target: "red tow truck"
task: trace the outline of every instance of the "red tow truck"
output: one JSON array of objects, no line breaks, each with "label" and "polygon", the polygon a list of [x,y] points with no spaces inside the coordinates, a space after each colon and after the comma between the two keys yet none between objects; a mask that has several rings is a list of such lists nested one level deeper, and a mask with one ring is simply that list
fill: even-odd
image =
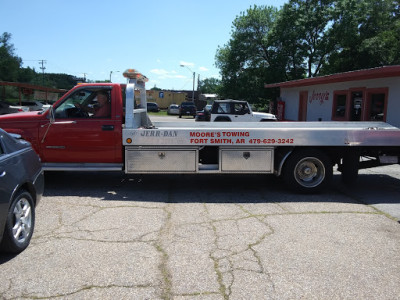
[{"label": "red tow truck", "polygon": [[[288,186],[302,192],[313,192],[321,190],[330,182],[333,172],[333,166],[338,165],[345,183],[355,182],[359,169],[387,164],[400,164],[400,129],[383,122],[198,122],[152,122],[147,114],[147,105],[145,85],[147,77],[130,68],[124,74],[128,79],[128,84],[102,83],[79,84],[68,92],[46,111],[12,114],[0,116],[0,127],[11,133],[17,133],[30,142],[42,160],[44,170],[49,171],[69,170],[80,171],[121,171],[138,174],[182,173],[193,174],[273,174],[283,177]],[[98,94],[106,95],[111,114],[104,116],[98,116],[92,112],[99,106]],[[135,99],[135,90],[139,90],[140,96]]]}]

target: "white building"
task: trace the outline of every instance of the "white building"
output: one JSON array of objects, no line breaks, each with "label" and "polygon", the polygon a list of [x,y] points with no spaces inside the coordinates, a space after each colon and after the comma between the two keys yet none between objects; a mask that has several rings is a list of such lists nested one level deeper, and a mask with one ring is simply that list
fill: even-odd
[{"label": "white building", "polygon": [[384,121],[395,126],[400,127],[400,65],[396,65],[342,73],[325,76],[265,85],[266,88],[280,87],[280,101],[278,101],[278,117],[284,120],[293,121],[368,121]]}]

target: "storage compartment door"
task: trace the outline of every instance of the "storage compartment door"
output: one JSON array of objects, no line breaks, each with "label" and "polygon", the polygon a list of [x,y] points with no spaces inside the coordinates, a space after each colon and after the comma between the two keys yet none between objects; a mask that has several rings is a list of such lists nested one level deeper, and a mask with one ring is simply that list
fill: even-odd
[{"label": "storage compartment door", "polygon": [[251,150],[246,149],[240,150],[235,150],[221,149],[220,156],[221,172],[254,173],[273,173],[273,149],[261,150]]},{"label": "storage compartment door", "polygon": [[126,150],[125,165],[126,173],[178,173],[195,172],[197,167],[197,150],[187,150],[183,151],[179,150],[160,150]]}]

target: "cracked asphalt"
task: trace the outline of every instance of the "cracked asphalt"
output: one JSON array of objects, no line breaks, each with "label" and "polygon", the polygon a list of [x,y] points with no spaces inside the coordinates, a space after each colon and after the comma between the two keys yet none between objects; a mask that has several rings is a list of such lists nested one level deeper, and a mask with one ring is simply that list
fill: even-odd
[{"label": "cracked asphalt", "polygon": [[335,174],[332,188],[319,195],[300,195],[289,192],[280,180],[272,176],[224,176],[154,175],[140,176],[117,173],[90,173],[60,172],[47,174],[45,195],[36,210],[36,228],[31,244],[24,252],[16,256],[0,255],[0,299],[208,299],[398,299],[400,292],[400,212],[400,167],[396,166],[377,170],[362,171],[357,187],[347,188],[341,185],[339,176]]}]

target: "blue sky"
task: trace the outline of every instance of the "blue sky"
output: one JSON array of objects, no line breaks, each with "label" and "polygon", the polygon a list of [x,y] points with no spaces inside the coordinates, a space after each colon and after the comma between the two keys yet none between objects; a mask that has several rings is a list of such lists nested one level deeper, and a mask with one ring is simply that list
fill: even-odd
[{"label": "blue sky", "polygon": [[[0,34],[7,32],[11,33],[16,55],[22,58],[24,67],[34,67],[37,72],[41,72],[39,61],[45,60],[45,72],[54,73],[65,73],[93,80],[109,79],[112,70],[112,82],[126,82],[122,75],[123,70],[134,67],[149,78],[148,88],[156,86],[163,89],[181,89],[192,90],[193,72],[196,72],[196,84],[199,73],[201,79],[220,76],[215,64],[215,54],[218,47],[227,43],[230,37],[232,23],[236,16],[254,5],[271,5],[279,8],[287,1],[279,0],[214,0],[126,1],[116,0],[112,1],[76,0],[0,0]],[[182,63],[187,67],[179,67]]]}]

